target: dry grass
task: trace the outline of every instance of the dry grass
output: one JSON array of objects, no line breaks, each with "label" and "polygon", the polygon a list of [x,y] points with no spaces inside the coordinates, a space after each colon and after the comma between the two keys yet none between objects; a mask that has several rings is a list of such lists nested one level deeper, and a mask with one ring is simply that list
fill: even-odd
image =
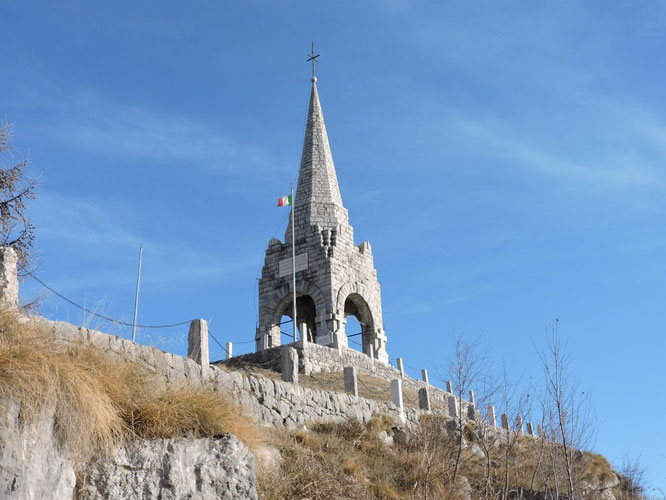
[{"label": "dry grass", "polygon": [[[394,445],[390,446],[378,437],[380,432],[394,433],[390,420],[375,417],[367,426],[354,421],[337,424],[312,424],[309,430],[279,431],[273,435],[273,445],[280,449],[283,459],[280,471],[259,471],[259,491],[261,497],[269,500],[309,498],[313,499],[370,498],[393,499],[423,498],[438,499],[461,499],[460,484],[452,485],[452,467],[456,454],[455,426],[450,419],[432,416],[422,418],[421,425],[412,432],[407,440],[400,440],[397,433]],[[472,453],[472,444],[479,444],[478,431],[472,424],[464,430],[469,445],[464,451],[460,470],[472,489],[471,498],[501,499],[506,491],[507,498],[548,498],[555,488],[551,465],[545,460],[548,450],[543,453],[538,439],[520,436],[509,454],[505,444],[497,440],[491,455],[489,481],[486,475],[487,457]],[[587,453],[579,453],[575,459],[576,475],[596,486],[612,478],[613,470],[603,456]],[[560,493],[566,492],[561,471],[562,464],[556,464],[560,469]],[[581,498],[592,499],[601,498],[600,493],[594,491]],[[508,469],[508,485],[505,489],[504,478]],[[638,496],[622,496],[636,500]]]},{"label": "dry grass", "polygon": [[21,420],[28,425],[44,412],[54,412],[56,433],[60,443],[80,465],[94,453],[110,451],[122,439],[190,436],[195,437],[214,436],[230,431],[253,448],[261,442],[260,431],[225,396],[211,389],[166,386],[154,375],[135,364],[111,359],[93,347],[81,345],[66,347],[56,341],[51,333],[31,322],[21,323],[15,315],[6,311],[0,311],[0,402],[16,401],[21,404]]},{"label": "dry grass", "polygon": [[380,498],[390,499],[405,498],[413,484],[410,468],[405,467],[405,461],[401,459],[401,451],[388,446],[378,438],[379,431],[390,429],[390,422],[376,417],[368,426],[354,421],[337,424],[316,424],[308,431],[278,431],[273,436],[274,444],[282,453],[283,461],[281,470],[259,475],[259,496],[267,500],[296,498],[327,499],[353,498],[357,499]]}]

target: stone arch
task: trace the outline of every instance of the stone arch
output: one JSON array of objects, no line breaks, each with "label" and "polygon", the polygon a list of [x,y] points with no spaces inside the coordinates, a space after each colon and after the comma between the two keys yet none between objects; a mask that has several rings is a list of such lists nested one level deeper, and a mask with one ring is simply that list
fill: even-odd
[{"label": "stone arch", "polygon": [[[297,280],[296,284],[298,328],[302,336],[305,331],[308,342],[314,342],[317,334],[317,318],[323,316],[325,305],[324,295],[316,285],[306,280]],[[282,288],[279,298],[275,297],[271,302],[269,307],[270,315],[268,329],[270,340],[270,346],[282,345],[280,321],[283,316],[287,316],[293,320],[293,289],[291,284]]]},{"label": "stone arch", "polygon": [[349,339],[346,335],[351,335],[357,332],[346,332],[347,316],[355,316],[361,325],[361,337],[362,351],[368,354],[368,346],[372,344],[375,355],[379,346],[377,342],[377,332],[380,327],[381,318],[377,311],[373,310],[372,301],[368,298],[373,297],[371,293],[363,283],[355,282],[348,282],[339,289],[336,299],[336,310],[341,314],[344,319],[342,330],[341,340],[345,342]]},{"label": "stone arch", "polygon": [[[343,323],[344,333],[347,338],[347,341],[353,344],[360,344],[362,352],[368,353],[368,345],[374,345],[375,330],[374,319],[370,307],[363,297],[357,293],[351,293],[346,298],[344,304],[344,321]],[[348,321],[349,316],[355,317],[361,328],[360,332],[355,332],[347,331]],[[351,337],[360,334],[360,339],[354,339]]]},{"label": "stone arch", "polygon": [[379,318],[378,311],[373,310],[372,303],[370,299],[369,299],[372,295],[365,285],[360,282],[354,281],[345,283],[339,290],[336,297],[336,311],[343,312],[345,303],[348,297],[352,294],[356,294],[363,298],[363,299],[369,307],[372,314],[373,318]]}]

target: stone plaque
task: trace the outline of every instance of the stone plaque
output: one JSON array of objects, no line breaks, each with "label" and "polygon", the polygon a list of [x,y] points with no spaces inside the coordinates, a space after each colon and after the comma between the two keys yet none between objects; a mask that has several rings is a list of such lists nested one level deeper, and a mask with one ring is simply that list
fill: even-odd
[{"label": "stone plaque", "polygon": [[[290,258],[284,259],[279,262],[279,277],[287,276],[292,274],[292,261],[291,256]],[[308,269],[308,256],[307,252],[302,254],[296,255],[295,260],[296,268],[296,272],[299,272]]]}]

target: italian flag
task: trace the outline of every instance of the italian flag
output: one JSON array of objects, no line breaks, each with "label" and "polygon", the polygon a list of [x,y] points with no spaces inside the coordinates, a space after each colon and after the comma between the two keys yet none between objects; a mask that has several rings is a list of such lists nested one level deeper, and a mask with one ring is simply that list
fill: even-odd
[{"label": "italian flag", "polygon": [[292,201],[292,197],[290,194],[279,199],[277,205],[279,207],[285,206],[289,206],[293,205]]}]

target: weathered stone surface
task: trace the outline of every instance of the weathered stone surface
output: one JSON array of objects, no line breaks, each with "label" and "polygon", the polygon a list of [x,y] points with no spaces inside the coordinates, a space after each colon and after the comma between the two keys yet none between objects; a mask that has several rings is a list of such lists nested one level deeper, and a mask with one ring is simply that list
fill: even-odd
[{"label": "weathered stone surface", "polygon": [[199,364],[203,366],[208,366],[210,361],[209,356],[208,326],[206,321],[202,319],[195,319],[190,323],[190,327],[188,335],[188,358],[192,359]]},{"label": "weathered stone surface", "polygon": [[425,387],[418,390],[419,409],[426,411],[430,411],[431,409],[429,394],[429,391],[427,387]]},{"label": "weathered stone surface", "polygon": [[[348,335],[362,334],[357,338],[362,345],[363,352],[368,353],[371,345],[377,361],[388,364],[388,358],[381,306],[381,291],[369,242],[364,242],[357,246],[354,242],[354,233],[341,197],[316,83],[313,81],[296,194],[293,207],[293,224],[290,218],[283,243],[274,237],[269,242],[259,284],[259,322],[255,338],[258,351],[282,344],[280,323],[283,316],[293,317],[294,285],[297,298],[297,324],[305,340],[339,350],[348,346]],[[351,314],[359,320],[362,332],[346,331],[347,319]],[[292,239],[295,244],[296,264],[296,284],[292,277]]]},{"label": "weathered stone surface", "polygon": [[298,356],[296,349],[289,347],[289,348],[282,350],[281,361],[282,368],[281,369],[282,379],[287,382],[291,382],[295,384],[298,384],[299,369]]},{"label": "weathered stone surface", "polygon": [[245,446],[233,436],[225,435],[218,439],[173,439],[139,440],[118,449],[110,459],[101,459],[91,464],[86,471],[87,478],[80,497],[84,500],[158,499],[166,500],[187,499],[257,499],[254,457]]},{"label": "weathered stone surface", "polygon": [[0,306],[10,309],[18,309],[18,294],[19,288],[17,274],[17,255],[13,248],[12,247],[0,247]]},{"label": "weathered stone surface", "polygon": [[0,498],[10,500],[37,499],[70,500],[73,496],[75,484],[75,472],[71,461],[60,450],[54,435],[54,424],[53,411],[45,410],[32,422],[21,422],[19,417],[20,405],[12,402],[1,402],[0,407],[1,419],[0,424]]},{"label": "weathered stone surface", "polygon": [[358,396],[358,387],[357,372],[355,367],[347,366],[349,367],[344,367],[344,383],[345,391],[355,396]]}]

